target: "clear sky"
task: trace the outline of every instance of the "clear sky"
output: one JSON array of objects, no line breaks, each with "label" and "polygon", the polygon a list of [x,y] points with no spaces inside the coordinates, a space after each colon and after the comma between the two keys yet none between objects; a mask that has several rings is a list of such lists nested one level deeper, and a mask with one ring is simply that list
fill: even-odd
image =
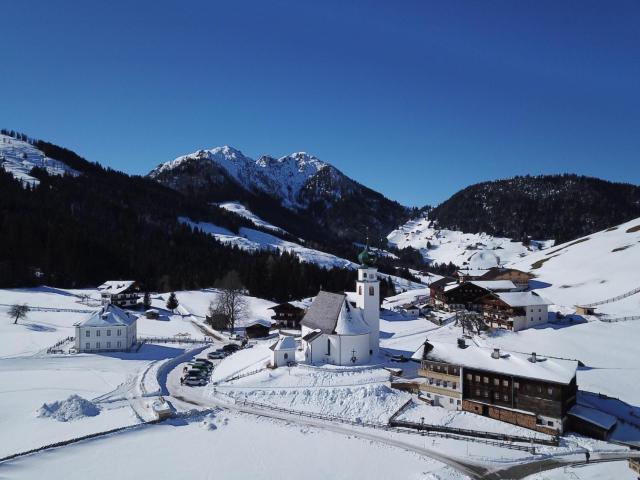
[{"label": "clear sky", "polygon": [[229,144],[252,156],[307,151],[329,162],[355,179],[407,205],[436,204],[470,183],[522,174],[573,172],[640,184],[640,1],[369,1],[173,1],[3,1],[0,12],[0,125],[71,148],[87,158],[130,173],[144,174],[157,164],[197,149]]}]

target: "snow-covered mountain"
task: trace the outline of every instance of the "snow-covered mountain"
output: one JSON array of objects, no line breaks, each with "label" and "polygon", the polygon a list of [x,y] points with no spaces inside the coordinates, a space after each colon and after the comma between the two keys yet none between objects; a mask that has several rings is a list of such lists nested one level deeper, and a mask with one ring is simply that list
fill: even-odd
[{"label": "snow-covered mountain", "polygon": [[507,238],[496,237],[483,233],[476,234],[438,228],[437,224],[426,216],[411,220],[390,233],[387,237],[389,244],[400,249],[411,247],[419,251],[428,262],[442,264],[452,263],[460,267],[474,269],[484,269],[514,261],[530,253],[553,245],[553,241],[541,242],[533,241],[527,246]]},{"label": "snow-covered mountain", "polygon": [[399,223],[408,220],[409,209],[364,186],[343,174],[340,170],[308,153],[300,152],[278,158],[266,155],[260,157],[256,160],[229,146],[223,146],[188,154],[162,164],[149,173],[149,177],[164,185],[207,202],[240,201],[266,221],[282,228],[296,236],[323,243],[344,241],[345,246],[354,241],[362,241],[367,229],[372,237],[379,239]]},{"label": "snow-covered mountain", "polygon": [[26,141],[20,140],[4,134],[0,134],[0,166],[6,171],[10,173],[17,179],[27,184],[35,185],[40,182],[30,174],[31,170],[36,167],[44,169],[51,175],[60,175],[67,174],[76,176],[80,173],[60,161],[51,158],[47,156],[40,150]]},{"label": "snow-covered mountain", "polygon": [[[226,180],[232,180],[244,188],[254,193],[264,193],[280,200],[283,206],[290,208],[304,208],[312,201],[318,199],[328,200],[339,198],[351,189],[353,181],[347,177],[334,167],[305,152],[298,152],[277,159],[266,155],[255,160],[245,155],[240,151],[229,146],[222,146],[185,155],[160,165],[150,172],[149,176],[179,188],[181,183],[190,183],[194,186],[203,186],[204,179],[200,174],[214,173],[218,175],[218,183],[222,183]],[[186,173],[195,173],[198,178],[194,178]]]},{"label": "snow-covered mountain", "polygon": [[[535,252],[513,262],[509,266],[535,274],[540,293],[556,304],[571,307],[575,305],[589,304],[615,298],[640,287],[640,272],[638,268],[640,256],[640,217],[625,223],[539,252]],[[640,292],[636,294],[597,306],[599,312],[617,316],[640,315]]]}]

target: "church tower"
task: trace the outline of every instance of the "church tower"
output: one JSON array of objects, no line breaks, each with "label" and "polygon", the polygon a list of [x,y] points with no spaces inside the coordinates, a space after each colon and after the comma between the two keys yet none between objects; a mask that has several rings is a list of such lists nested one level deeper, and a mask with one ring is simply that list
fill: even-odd
[{"label": "church tower", "polygon": [[368,241],[367,244],[362,252],[358,256],[360,264],[358,271],[358,279],[356,285],[356,307],[362,310],[364,320],[368,325],[371,331],[370,336],[370,349],[373,356],[377,355],[379,351],[380,308],[380,285],[377,274],[377,268],[374,266],[375,258],[369,250]]}]

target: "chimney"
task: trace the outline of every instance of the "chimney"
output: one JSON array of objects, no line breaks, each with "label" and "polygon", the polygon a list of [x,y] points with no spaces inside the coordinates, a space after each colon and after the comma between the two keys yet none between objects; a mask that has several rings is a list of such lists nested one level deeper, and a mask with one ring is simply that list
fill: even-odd
[{"label": "chimney", "polygon": [[537,357],[535,352],[532,352],[531,357],[529,359],[530,362],[535,363],[537,362]]},{"label": "chimney", "polygon": [[466,348],[466,343],[465,339],[461,337],[462,338],[458,338],[457,343],[458,347],[462,349]]},{"label": "chimney", "polygon": [[493,354],[492,352],[491,357],[495,359],[499,359],[500,357],[500,352],[499,348],[494,348],[493,350]]}]

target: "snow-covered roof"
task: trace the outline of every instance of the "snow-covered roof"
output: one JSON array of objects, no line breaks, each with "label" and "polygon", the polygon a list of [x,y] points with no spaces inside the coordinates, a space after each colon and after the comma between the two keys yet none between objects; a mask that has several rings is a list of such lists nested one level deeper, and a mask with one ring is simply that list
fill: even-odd
[{"label": "snow-covered roof", "polygon": [[118,294],[123,292],[132,286],[136,282],[133,280],[117,280],[113,281],[108,281],[99,286],[97,289],[103,293]]},{"label": "snow-covered roof", "polygon": [[474,280],[469,282],[479,287],[489,290],[493,291],[502,290],[515,290],[517,287],[512,281],[508,280]]},{"label": "snow-covered roof", "polygon": [[129,326],[136,322],[137,318],[133,315],[129,314],[115,305],[109,305],[102,308],[93,313],[88,319],[83,322],[79,323],[79,326],[84,327],[102,327],[125,326]]},{"label": "snow-covered roof", "polygon": [[541,305],[550,305],[551,303],[547,301],[535,292],[506,292],[502,293],[495,293],[494,295],[511,307],[521,307]]},{"label": "snow-covered roof", "polygon": [[286,350],[293,350],[297,349],[296,344],[294,337],[290,336],[281,336],[279,340],[273,345],[272,345],[271,349],[275,351]]},{"label": "snow-covered roof", "polygon": [[346,298],[344,294],[338,294],[322,291],[320,291],[307,311],[302,319],[301,324],[311,329],[318,329],[325,333],[333,333],[337,322],[338,317],[341,311]]},{"label": "snow-covered roof", "polygon": [[255,325],[261,325],[267,327],[271,327],[273,323],[271,320],[261,319],[255,319],[250,321],[245,324],[245,328],[248,327]]},{"label": "snow-covered roof", "polygon": [[[563,384],[569,384],[575,376],[578,365],[578,361],[551,358],[537,357],[537,361],[533,362],[528,359],[532,356],[527,354],[500,351],[499,358],[492,358],[493,349],[469,345],[465,348],[461,348],[454,344],[428,341],[433,347],[427,354],[427,360],[439,361],[471,368],[527,378]],[[423,360],[424,344],[411,357],[415,360]]]},{"label": "snow-covered roof", "polygon": [[609,430],[615,426],[617,422],[617,418],[613,416],[596,409],[576,404],[570,409],[568,413],[573,416],[581,419],[593,424],[606,430]]},{"label": "snow-covered roof", "polygon": [[343,301],[343,305],[337,320],[334,332],[337,334],[347,336],[352,335],[364,335],[370,333],[370,329],[363,318],[360,309],[352,307],[347,301]]}]

